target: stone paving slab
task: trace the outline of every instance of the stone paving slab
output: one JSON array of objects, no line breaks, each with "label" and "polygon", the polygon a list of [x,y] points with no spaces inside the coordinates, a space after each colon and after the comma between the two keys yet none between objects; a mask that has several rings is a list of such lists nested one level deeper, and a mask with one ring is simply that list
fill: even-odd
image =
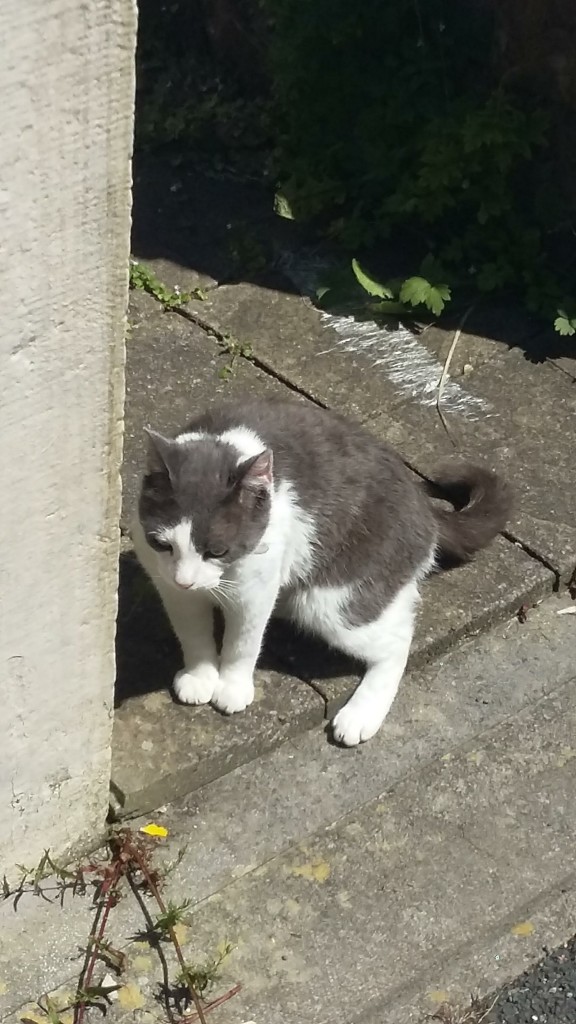
[{"label": "stone paving slab", "polygon": [[[576,384],[576,369],[574,357],[561,356],[553,360],[552,361],[556,367],[568,377],[572,383]],[[576,348],[576,342],[573,342],[575,350]]]},{"label": "stone paving slab", "polygon": [[[444,989],[444,967],[459,949],[474,941],[492,942],[493,955],[504,955],[507,943],[499,937],[511,935],[521,947],[523,929],[532,934],[531,902],[540,893],[574,888],[573,832],[576,825],[576,809],[572,798],[576,761],[566,761],[576,723],[571,685],[494,731],[483,742],[432,768],[428,774],[401,782],[394,790],[285,854],[266,863],[204,904],[192,917],[195,940],[209,946],[218,942],[224,928],[239,941],[238,952],[226,970],[225,984],[239,978],[246,980],[241,1002],[243,1019],[265,1019],[268,1024],[296,1024],[303,1019],[324,1024],[356,1018],[362,1007],[379,1000],[381,1006],[418,991],[418,980],[426,973],[431,993]],[[218,1017],[225,1024],[238,1019],[238,1007],[228,1006]],[[417,1020],[419,1007],[413,1005],[409,1020]]]},{"label": "stone paving slab", "polygon": [[[469,944],[462,950],[451,950],[445,959],[415,972],[411,985],[383,999],[376,997],[370,1005],[359,1010],[349,1024],[429,1024],[430,1016],[444,1004],[454,1009],[455,1021],[466,1020],[464,1013],[470,1009],[471,994],[485,999],[488,1006],[494,1002],[496,988],[510,983],[541,958],[546,951],[559,946],[573,933],[576,910],[576,881],[572,875],[563,879],[539,898],[519,906],[514,918],[507,921],[507,932],[499,935],[496,930],[471,936]],[[497,1011],[480,1018],[481,1024],[553,1024],[553,1017],[534,1015],[528,997],[523,1008],[528,1012],[517,1017],[505,1017]],[[531,934],[519,937],[513,930],[519,926],[530,929]],[[573,1024],[567,1013],[557,1018],[559,1024]]]},{"label": "stone paving slab", "polygon": [[299,680],[260,670],[255,677],[255,702],[242,715],[224,716],[209,707],[194,708],[176,704],[167,690],[149,693],[132,699],[115,711],[113,734],[112,795],[122,815],[145,812],[193,791],[277,746],[292,736],[321,723],[324,716],[324,702],[314,690]]},{"label": "stone paving slab", "polygon": [[[301,735],[157,814],[170,832],[157,857],[159,866],[185,847],[184,857],[166,878],[164,896],[178,904],[189,897],[195,910],[184,933],[187,953],[202,962],[225,937],[238,943],[215,995],[237,980],[245,987],[226,1015],[219,1010],[215,1022],[268,1021],[295,994],[297,964],[306,961],[300,992],[303,1002],[318,995],[319,1011],[304,1017],[312,1024],[354,1018],[345,1014],[340,992],[347,988],[358,1014],[370,1011],[369,1021],[400,1024],[412,1018],[381,1011],[400,1004],[429,1008],[428,993],[447,990],[456,997],[480,986],[491,988],[520,972],[545,944],[556,944],[568,935],[573,920],[562,915],[553,890],[557,873],[572,871],[573,855],[566,851],[574,804],[562,794],[574,786],[574,661],[576,617],[557,614],[572,604],[554,596],[534,610],[523,625],[514,620],[446,653],[432,665],[407,677],[384,729],[369,745],[346,751],[329,746],[317,732]],[[0,902],[0,1018],[39,994],[65,982],[70,991],[91,921],[90,898],[66,896],[62,906],[28,892],[14,909],[11,901]],[[160,977],[154,949],[126,944],[144,927],[141,912],[129,893],[112,912],[110,939],[130,954],[122,1001],[109,1011],[110,1024],[129,1018],[147,1024],[166,1017],[154,998]],[[467,890],[448,893],[456,850],[463,851],[462,867],[476,883],[487,877],[486,915],[478,902],[466,920]],[[532,934],[513,936],[511,926],[528,918],[535,928]],[[574,914],[574,890],[567,882],[562,897],[567,914]],[[339,973],[332,992],[320,977],[326,966],[330,976]],[[340,921],[346,922],[347,940],[329,930]],[[365,923],[359,911],[364,902],[375,904]],[[465,843],[452,846],[449,838],[462,830]],[[493,923],[494,894],[501,898],[498,919]],[[397,977],[410,979],[405,988],[395,989]],[[435,858],[424,859],[432,842]],[[409,923],[395,912],[401,904]],[[131,994],[141,1007],[129,1008]]]},{"label": "stone paving slab", "polygon": [[337,357],[339,338],[337,334],[322,324],[319,313],[306,297],[290,293],[290,283],[285,281],[285,291],[244,282],[220,287],[209,295],[201,310],[197,304],[190,304],[218,329],[250,343],[258,359],[282,375],[315,399],[330,407],[344,411],[362,421],[384,410],[389,413],[401,399],[386,377],[371,372],[373,360],[361,353],[349,357],[343,366]]}]

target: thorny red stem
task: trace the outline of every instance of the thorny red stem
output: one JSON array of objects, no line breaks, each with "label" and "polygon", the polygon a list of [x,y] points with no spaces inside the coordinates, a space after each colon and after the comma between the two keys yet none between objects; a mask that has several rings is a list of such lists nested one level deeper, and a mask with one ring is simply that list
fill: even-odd
[{"label": "thorny red stem", "polygon": [[[100,945],[103,940],[109,915],[113,905],[114,892],[119,880],[125,869],[125,865],[120,861],[115,864],[113,874],[103,881],[99,900],[100,904],[99,912],[91,936],[91,949],[86,966],[82,973],[79,984],[79,993],[89,988],[91,984],[95,967],[99,956]],[[74,1009],[74,1024],[83,1024],[86,1007],[86,1002],[80,998],[76,1001]]]},{"label": "thorny red stem", "polygon": [[[90,936],[91,948],[78,988],[79,995],[74,1008],[74,1024],[83,1024],[87,1002],[81,998],[81,993],[90,987],[99,953],[104,937],[110,912],[114,904],[115,890],[122,876],[130,873],[133,865],[139,869],[162,914],[167,915],[167,908],[157,884],[148,867],[144,855],[127,830],[123,835],[122,842],[113,851],[113,871],[103,880],[99,900],[99,907],[97,917]],[[169,926],[168,931],[185,980],[190,997],[195,1007],[196,1012],[186,1016],[186,1021],[200,1020],[200,1024],[206,1024],[205,1014],[227,1001],[240,991],[241,985],[237,985],[222,996],[203,1006],[199,995],[187,975],[187,965],[180,944],[173,926]]]},{"label": "thorny red stem", "polygon": [[[159,907],[162,914],[167,914],[167,908],[165,903],[154,880],[151,876],[149,871],[139,850],[135,848],[133,852],[135,860],[147,884]],[[169,926],[168,931],[180,965],[184,974],[184,978],[187,979],[187,965],[179,942],[173,926]],[[206,1024],[204,1012],[200,998],[191,982],[187,980],[187,987],[191,998],[196,1009],[196,1014],[201,1024]]]},{"label": "thorny red stem", "polygon": [[[203,1009],[204,1014],[207,1014],[233,997],[241,991],[242,986],[238,983],[226,993],[206,1004]],[[198,1017],[198,1013],[186,1014],[184,1020],[184,1024],[195,1021]]]}]

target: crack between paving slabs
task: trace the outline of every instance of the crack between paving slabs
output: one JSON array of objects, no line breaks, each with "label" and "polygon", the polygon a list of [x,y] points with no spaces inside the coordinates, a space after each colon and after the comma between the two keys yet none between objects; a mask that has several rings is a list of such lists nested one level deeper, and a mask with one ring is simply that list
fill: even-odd
[{"label": "crack between paving slabs", "polygon": [[[267,363],[254,355],[249,356],[240,352],[239,357],[259,369],[285,386],[294,393],[298,394],[321,408],[328,408],[326,404],[279,372]],[[202,317],[182,307],[169,311],[175,313],[199,327],[209,336],[217,340],[221,345],[225,346],[229,343],[233,336],[222,331],[215,327]]]},{"label": "crack between paving slabs", "polygon": [[556,371],[565,375],[572,383],[576,384],[576,378],[570,371],[566,369],[562,366],[558,364],[555,360],[549,357],[546,357],[546,364],[552,366]]},{"label": "crack between paving slabs", "polygon": [[299,681],[308,686],[320,697],[323,703],[323,719],[328,720],[329,716],[328,714],[329,700],[318,685],[311,679],[303,679],[299,676],[294,677]]},{"label": "crack between paving slabs", "polygon": [[539,563],[554,575],[555,579],[552,589],[554,593],[558,593],[561,585],[561,574],[558,568],[556,567],[537,551],[528,544],[509,531],[505,530],[501,535],[504,539],[515,546],[519,547],[531,558]]}]

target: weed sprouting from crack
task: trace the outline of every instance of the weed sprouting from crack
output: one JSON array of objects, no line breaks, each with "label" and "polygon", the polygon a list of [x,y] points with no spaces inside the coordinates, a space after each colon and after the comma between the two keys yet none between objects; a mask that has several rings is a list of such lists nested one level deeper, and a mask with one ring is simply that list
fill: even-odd
[{"label": "weed sprouting from crack", "polygon": [[[2,884],[3,899],[13,898],[15,910],[24,893],[30,893],[50,901],[56,892],[62,899],[66,891],[85,894],[89,886],[93,887],[94,914],[74,999],[64,1008],[46,994],[38,1000],[38,1006],[48,1024],[63,1024],[63,1014],[72,1009],[74,1024],[83,1024],[87,1008],[94,1005],[105,1014],[111,995],[122,985],[98,983],[96,977],[97,965],[101,963],[120,978],[126,967],[126,955],[107,940],[106,933],[110,915],[124,894],[120,885],[125,881],[144,908],[141,894],[145,893],[154,899],[158,912],[154,919],[145,911],[149,935],[153,935],[156,947],[165,940],[171,943],[179,965],[179,973],[174,986],[179,994],[175,1009],[168,996],[167,1008],[171,1021],[179,1024],[206,1023],[206,1014],[239,992],[241,986],[237,985],[221,996],[207,1003],[204,997],[216,980],[220,967],[233,948],[228,942],[222,944],[215,957],[201,967],[186,961],[178,934],[178,926],[184,922],[192,901],[186,900],[178,904],[163,899],[161,888],[166,877],[181,861],[186,849],[179,849],[176,860],[162,867],[155,866],[153,859],[158,840],[166,835],[166,830],[153,826],[155,832],[136,833],[128,828],[112,826],[108,838],[109,859],[84,865],[72,870],[57,863],[46,849],[36,869],[20,866],[21,877],[16,888],[11,888],[5,877]],[[22,1024],[37,1024],[31,1017],[22,1016]],[[45,887],[40,883],[53,878],[53,884]],[[185,1005],[183,1014],[176,1012],[181,1003]]]},{"label": "weed sprouting from crack", "polygon": [[[55,861],[51,856],[49,850],[45,850],[37,866],[32,869],[21,864],[16,866],[20,874],[20,878],[16,887],[11,887],[5,875],[2,880],[2,900],[13,898],[15,910],[25,892],[29,891],[49,902],[56,896],[62,900],[66,891],[71,890],[73,894],[83,895],[86,890],[86,883],[82,869],[73,871]],[[53,878],[55,883],[51,886],[42,886],[42,882]]]},{"label": "weed sprouting from crack", "polygon": [[219,378],[223,380],[228,380],[235,374],[237,361],[241,358],[251,359],[252,355],[252,346],[247,343],[242,343],[230,335],[223,335],[219,341],[222,352],[228,356],[228,360],[220,369],[218,373]]},{"label": "weed sprouting from crack", "polygon": [[201,319],[187,313],[182,307],[192,299],[204,300],[206,296],[202,289],[197,288],[190,292],[182,292],[176,288],[172,290],[162,283],[151,270],[140,263],[131,259],[130,264],[130,288],[145,291],[156,299],[166,311],[172,311],[181,312],[191,320],[213,335],[218,340],[222,353],[228,357],[218,372],[219,379],[226,381],[233,377],[236,371],[239,358],[252,359],[252,348],[250,344],[241,342],[230,334],[222,334],[212,329]]},{"label": "weed sprouting from crack", "polygon": [[176,979],[178,984],[185,988],[193,987],[201,996],[212,988],[216,981],[221,967],[225,959],[230,955],[234,948],[232,944],[225,942],[218,949],[216,957],[209,960],[202,966],[187,965]]},{"label": "weed sprouting from crack", "polygon": [[173,310],[181,307],[192,299],[205,300],[205,295],[202,289],[196,288],[189,292],[183,292],[177,287],[171,289],[166,285],[145,265],[131,258],[129,272],[129,283],[131,289],[145,291],[158,301],[165,310]]}]

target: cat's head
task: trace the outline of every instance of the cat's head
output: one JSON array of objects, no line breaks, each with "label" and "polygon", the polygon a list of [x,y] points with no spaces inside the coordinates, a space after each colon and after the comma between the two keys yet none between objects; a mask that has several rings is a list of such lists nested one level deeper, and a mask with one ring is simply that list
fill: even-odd
[{"label": "cat's head", "polygon": [[147,543],[156,552],[158,569],[163,578],[182,590],[212,590],[218,586],[228,567],[256,549],[260,543],[269,521],[272,485],[272,452],[265,449],[250,457],[243,455],[235,446],[208,435],[184,435],[174,441],[148,429],[149,443],[148,467],[142,486],[139,504],[139,516]]}]

